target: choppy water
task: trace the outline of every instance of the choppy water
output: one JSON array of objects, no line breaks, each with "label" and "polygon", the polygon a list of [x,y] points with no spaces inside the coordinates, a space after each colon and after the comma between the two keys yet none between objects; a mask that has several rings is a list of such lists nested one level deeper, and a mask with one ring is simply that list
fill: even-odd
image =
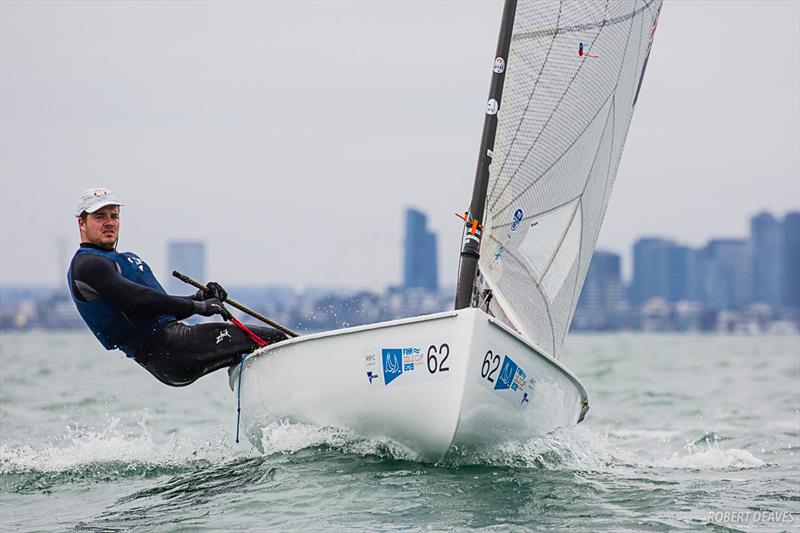
[{"label": "choppy water", "polygon": [[385,442],[361,440],[332,429],[280,423],[268,429],[267,452],[262,455],[247,444],[234,444],[235,406],[223,373],[210,376],[185,389],[166,388],[120,354],[105,352],[87,332],[64,334],[0,334],[0,528],[4,531],[79,531],[400,530],[699,531],[800,531],[800,337],[733,337],[644,335],[572,336],[563,359],[582,379],[590,393],[591,411],[582,425],[486,454],[479,464],[434,466],[406,460]]}]

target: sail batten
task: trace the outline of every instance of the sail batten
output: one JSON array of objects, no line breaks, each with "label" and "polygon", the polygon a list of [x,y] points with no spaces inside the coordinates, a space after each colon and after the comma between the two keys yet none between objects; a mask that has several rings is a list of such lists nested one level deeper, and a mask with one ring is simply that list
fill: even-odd
[{"label": "sail batten", "polygon": [[476,289],[479,294],[493,293],[489,309],[554,358],[558,355],[570,324],[609,199],[649,54],[662,0],[613,0],[606,3],[566,0],[545,2],[519,2],[516,7],[505,75],[503,102],[497,114],[497,128],[485,202],[484,227]]}]

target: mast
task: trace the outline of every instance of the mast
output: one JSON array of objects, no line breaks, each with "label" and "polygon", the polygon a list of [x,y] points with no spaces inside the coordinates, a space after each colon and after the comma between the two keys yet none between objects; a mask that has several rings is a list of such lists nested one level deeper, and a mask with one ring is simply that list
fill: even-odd
[{"label": "mast", "polygon": [[497,115],[500,106],[516,9],[517,0],[506,0],[503,11],[497,47],[495,64],[491,81],[480,149],[470,208],[466,214],[458,279],[455,309],[470,308],[474,282],[477,273],[483,221],[489,177],[489,173],[497,126]]}]

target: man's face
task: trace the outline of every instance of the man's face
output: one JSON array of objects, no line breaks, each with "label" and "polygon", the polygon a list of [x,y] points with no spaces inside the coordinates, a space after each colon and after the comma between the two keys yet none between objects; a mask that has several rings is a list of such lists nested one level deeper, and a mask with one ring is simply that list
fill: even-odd
[{"label": "man's face", "polygon": [[93,213],[88,213],[85,218],[79,218],[78,220],[81,237],[82,242],[90,243],[106,249],[114,249],[118,239],[120,226],[120,206],[112,205],[102,207]]}]

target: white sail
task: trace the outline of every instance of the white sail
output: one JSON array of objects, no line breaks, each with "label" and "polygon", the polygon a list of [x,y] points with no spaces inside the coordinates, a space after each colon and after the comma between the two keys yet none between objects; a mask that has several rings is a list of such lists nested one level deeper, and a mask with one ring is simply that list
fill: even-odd
[{"label": "white sail", "polygon": [[570,324],[610,195],[650,50],[662,0],[554,1],[521,2],[517,5],[492,158],[479,266],[482,288],[491,290],[490,311],[513,327],[545,353],[557,358]]}]

